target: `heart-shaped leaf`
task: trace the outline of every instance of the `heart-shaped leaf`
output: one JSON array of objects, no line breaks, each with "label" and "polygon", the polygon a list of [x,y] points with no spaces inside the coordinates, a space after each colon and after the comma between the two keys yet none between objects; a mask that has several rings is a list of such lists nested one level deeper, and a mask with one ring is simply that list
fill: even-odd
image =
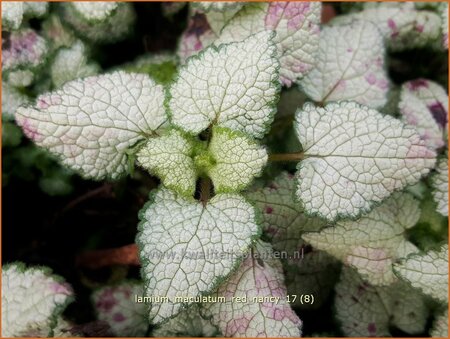
[{"label": "heart-shaped leaf", "polygon": [[222,192],[239,191],[245,188],[252,180],[256,176],[260,175],[268,157],[266,150],[244,134],[224,128],[217,127],[213,129],[213,135],[209,147],[209,152],[214,159],[214,164],[208,171],[214,185],[216,192]]},{"label": "heart-shaped leaf", "polygon": [[416,247],[410,242],[406,240],[404,233],[415,225],[419,219],[420,215],[419,203],[411,195],[404,193],[396,193],[369,213],[354,221],[340,221],[334,226],[326,228],[317,233],[312,232],[303,235],[303,239],[316,248],[327,252],[349,265],[357,269],[362,278],[374,285],[388,285],[397,280],[392,271],[392,264],[399,258],[405,257],[409,254],[417,251]]},{"label": "heart-shaped leaf", "polygon": [[138,298],[144,299],[144,291],[143,284],[139,282],[126,281],[115,285],[102,287],[96,290],[92,295],[92,299],[97,315],[98,320],[106,322],[113,334],[119,337],[143,337],[146,335],[149,325],[147,314],[148,307],[146,303],[140,302]]},{"label": "heart-shaped leaf", "polygon": [[445,130],[447,126],[448,114],[448,98],[447,91],[435,82],[423,79],[417,79],[408,82],[403,85],[401,90],[399,106],[398,107],[400,112],[403,116],[406,123],[415,126],[422,139],[424,139],[427,146],[433,149],[437,149],[445,145],[444,136]]},{"label": "heart-shaped leaf", "polygon": [[67,304],[73,300],[73,293],[72,288],[59,277],[51,274],[51,270],[44,268],[27,268],[21,263],[16,263],[3,266],[2,273],[2,337],[10,337],[33,336],[32,333],[41,333],[45,336],[50,336],[56,324],[56,319],[60,316]]},{"label": "heart-shaped leaf", "polygon": [[448,310],[445,310],[445,311],[437,316],[433,324],[433,327],[431,331],[431,336],[437,338],[447,338],[448,336]]},{"label": "heart-shaped leaf", "polygon": [[323,251],[312,249],[301,237],[306,232],[317,232],[327,224],[324,220],[317,217],[310,217],[305,214],[301,207],[294,199],[296,181],[293,175],[283,171],[273,182],[266,187],[250,192],[246,195],[250,201],[254,203],[261,213],[264,234],[268,238],[274,249],[280,253],[285,272],[287,290],[289,294],[298,295],[304,294],[313,295],[315,299],[313,304],[302,303],[299,297],[292,302],[296,307],[309,309],[320,307],[333,287],[337,276],[337,260]]},{"label": "heart-shaped leaf", "polygon": [[444,303],[448,303],[448,245],[443,245],[439,251],[430,251],[423,255],[417,254],[410,256],[402,262],[394,265],[394,271],[402,278],[410,283],[413,287],[421,289],[426,294]]},{"label": "heart-shaped leaf", "polygon": [[193,305],[186,310],[181,312],[176,316],[170,319],[165,323],[162,324],[152,332],[152,336],[161,338],[166,337],[215,337],[219,335],[217,327],[213,325],[209,319],[202,317],[199,311],[199,306]]},{"label": "heart-shaped leaf", "polygon": [[350,100],[375,108],[382,107],[386,102],[386,95],[388,91],[388,79],[384,67],[384,58],[385,50],[382,37],[378,29],[373,23],[366,21],[362,22],[358,21],[348,25],[326,27],[321,31],[318,51],[315,66],[299,83],[307,95],[315,101],[324,103],[333,101]]},{"label": "heart-shaped leaf", "polygon": [[118,2],[111,2],[99,1],[87,2],[75,1],[70,4],[77,10],[77,12],[80,14],[86,19],[90,21],[101,21],[105,19],[110,16],[113,11],[117,9]]},{"label": "heart-shaped leaf", "polygon": [[363,281],[357,272],[345,266],[342,271],[340,280],[336,286],[335,308],[337,319],[340,323],[343,334],[349,337],[387,337],[392,335],[391,329],[397,328],[408,334],[417,335],[424,331],[428,316],[428,310],[424,298],[404,282],[398,281],[388,286],[373,286]]},{"label": "heart-shaped leaf", "polygon": [[192,158],[194,149],[194,143],[189,136],[184,136],[183,133],[177,130],[170,130],[167,134],[160,137],[149,139],[145,146],[137,153],[137,159],[139,164],[161,179],[165,186],[178,192],[186,196],[190,196],[194,195],[197,176]]},{"label": "heart-shaped leaf", "polygon": [[240,41],[252,34],[265,30],[272,30],[276,32],[274,40],[278,50],[280,62],[280,79],[283,85],[289,86],[309,72],[317,61],[316,54],[319,45],[320,19],[320,15],[322,7],[320,2],[280,2],[274,1],[267,3],[256,3],[248,4],[235,15],[222,30],[218,39],[215,43],[226,43],[234,41]]},{"label": "heart-shaped leaf", "polygon": [[400,121],[389,116],[384,116],[375,110],[350,102],[330,104],[322,108],[307,104],[302,109],[297,111],[295,128],[299,140],[303,147],[305,159],[299,163],[297,175],[298,180],[297,195],[304,207],[306,212],[320,215],[333,221],[339,217],[355,217],[364,212],[368,212],[375,202],[381,202],[393,192],[416,182],[435,165],[435,152],[427,148],[414,129],[406,126]]},{"label": "heart-shaped leaf", "polygon": [[147,295],[165,297],[169,300],[159,300],[151,304],[148,317],[155,325],[178,314],[184,306],[192,303],[189,298],[194,298],[215,289],[220,281],[228,276],[248,251],[253,239],[259,236],[259,229],[256,223],[254,209],[243,197],[235,194],[218,194],[204,205],[192,199],[183,198],[166,189],[161,189],[154,194],[152,201],[143,211],[137,239],[142,266],[142,274],[145,280],[145,291]]},{"label": "heart-shaped leaf", "polygon": [[444,216],[448,216],[448,154],[444,158],[440,160],[436,168],[437,173],[433,175],[432,183],[433,191],[433,195],[434,199],[437,204],[437,211]]},{"label": "heart-shaped leaf", "polygon": [[[282,267],[280,260],[274,259],[271,246],[266,243],[258,242],[251,254],[244,260],[239,268],[230,278],[227,282],[220,286],[213,296],[224,297],[225,301],[214,303],[208,303],[204,305],[206,316],[212,316],[212,320],[226,337],[299,337],[301,333],[302,322],[291,308],[286,297],[287,292],[284,283]],[[267,300],[263,298],[272,298]]]},{"label": "heart-shaped leaf", "polygon": [[95,63],[89,63],[85,45],[79,40],[70,47],[71,48],[60,49],[57,53],[52,63],[50,70],[51,77],[53,82],[56,87],[60,87],[67,82],[76,79],[94,75],[99,72],[99,66]]},{"label": "heart-shaped leaf", "polygon": [[261,32],[239,43],[225,44],[218,47],[211,46],[198,55],[189,59],[185,66],[181,67],[175,81],[169,89],[170,95],[167,102],[173,124],[189,133],[198,134],[204,130],[211,124],[245,132],[251,136],[261,138],[266,131],[273,118],[279,85],[278,80],[278,70],[279,66],[276,56],[276,47],[273,42],[273,34],[269,32]]},{"label": "heart-shaped leaf", "polygon": [[138,142],[150,136],[164,125],[167,119],[163,106],[164,95],[162,86],[155,84],[147,75],[116,72],[115,73],[85,78],[68,82],[59,90],[39,96],[35,107],[22,107],[17,110],[16,121],[23,129],[25,134],[38,145],[47,149],[61,158],[62,162],[66,165],[90,178],[99,179],[106,177],[117,178],[125,172],[127,167],[127,150]]},{"label": "heart-shaped leaf", "polygon": [[369,21],[375,24],[384,38],[387,46],[394,51],[399,51],[408,50],[414,48],[421,48],[436,43],[441,33],[441,19],[438,14],[428,10],[417,10],[414,2],[393,2],[387,3],[379,2],[367,2],[363,11],[343,16],[339,16],[332,22],[344,24],[359,20],[363,22]]}]

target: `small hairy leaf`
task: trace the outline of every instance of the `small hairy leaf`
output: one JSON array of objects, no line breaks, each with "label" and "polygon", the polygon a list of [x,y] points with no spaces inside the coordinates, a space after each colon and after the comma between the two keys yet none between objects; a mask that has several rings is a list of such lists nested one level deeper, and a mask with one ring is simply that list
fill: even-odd
[{"label": "small hairy leaf", "polygon": [[8,46],[2,50],[2,72],[13,71],[18,69],[22,70],[26,69],[33,70],[44,63],[48,50],[47,41],[31,29],[24,29],[19,31],[13,32],[7,37],[4,39],[8,41]]},{"label": "small hairy leaf", "polygon": [[26,17],[31,18],[29,17],[34,17],[39,18],[43,16],[47,13],[49,7],[49,3],[45,1],[27,1],[29,2],[24,2],[24,12]]},{"label": "small hairy leaf", "polygon": [[[69,24],[74,31],[79,35],[88,40],[95,43],[111,43],[116,42],[126,37],[132,30],[136,16],[132,4],[125,2],[119,2],[116,9],[110,12],[108,16],[103,16],[103,20],[92,20],[88,19],[78,11],[72,3],[64,3],[63,5],[62,18],[65,23]],[[95,2],[86,2],[81,6],[85,7],[96,6]],[[101,10],[93,12],[97,16],[100,12],[107,13]],[[108,6],[112,6],[110,2],[108,2]]]},{"label": "small hairy leaf", "polygon": [[97,74],[99,70],[99,66],[95,63],[89,63],[85,45],[79,40],[69,48],[59,50],[56,55],[51,65],[50,72],[53,83],[56,87],[61,87],[65,82]]},{"label": "small hairy leaf", "polygon": [[284,85],[291,86],[293,82],[300,78],[310,71],[316,61],[315,59],[317,50],[319,45],[319,30],[321,7],[321,2],[272,2],[268,3],[260,3],[248,4],[235,15],[223,29],[217,42],[216,43],[239,41],[251,35],[266,29],[275,31],[276,33],[274,40],[278,50],[280,61],[280,80]]},{"label": "small hairy leaf", "polygon": [[406,229],[413,227],[419,219],[420,215],[419,203],[410,195],[406,193],[396,193],[369,213],[354,221],[340,221],[334,226],[326,228],[317,233],[312,232],[303,235],[303,239],[318,249],[326,251],[346,264],[355,267],[363,279],[374,285],[387,285],[393,283],[396,279],[392,271],[392,263],[399,258],[405,257],[418,249],[410,242],[406,240],[404,234]]},{"label": "small hairy leaf", "polygon": [[181,312],[176,316],[170,319],[165,323],[156,328],[152,333],[152,337],[215,337],[219,335],[218,330],[211,322],[209,319],[206,319],[200,314],[198,305],[193,305],[186,310]]},{"label": "small hairy leaf", "polygon": [[334,278],[336,274],[336,260],[324,252],[315,249],[311,250],[306,247],[306,243],[301,236],[306,232],[318,231],[326,225],[325,221],[319,218],[306,216],[298,203],[294,201],[294,194],[296,182],[294,176],[284,171],[271,183],[267,187],[258,189],[245,195],[261,211],[263,231],[275,250],[286,257],[282,257],[286,275],[286,285],[289,293],[300,295],[305,294],[314,295],[315,300],[313,305],[307,304],[303,305],[298,297],[293,304],[297,307],[310,309],[320,307],[334,285]]},{"label": "small hairy leaf", "polygon": [[[169,297],[168,301],[152,304],[149,311],[149,318],[155,325],[179,313],[182,307],[191,303],[183,298],[195,297],[209,292],[216,287],[220,280],[228,276],[248,251],[253,239],[259,235],[259,229],[256,223],[254,209],[242,196],[234,194],[218,194],[204,205],[192,199],[183,198],[166,189],[160,189],[153,195],[153,200],[143,211],[137,239],[142,266],[142,274],[146,282],[145,291],[147,295]],[[176,299],[177,295],[182,299]]]},{"label": "small hairy leaf", "polygon": [[448,98],[447,91],[438,84],[432,81],[423,79],[416,79],[403,84],[400,95],[399,110],[407,123],[415,127],[427,146],[433,149],[437,149],[445,145],[444,138],[444,131],[447,127],[448,113]]},{"label": "small hairy leaf", "polygon": [[424,330],[428,315],[428,310],[423,297],[402,281],[398,281],[388,286],[373,286],[362,280],[357,272],[345,266],[342,271],[340,280],[336,286],[335,308],[337,318],[340,323],[344,336],[355,337],[386,337],[391,336],[390,329],[397,328],[409,334],[419,334]]},{"label": "small hairy leaf", "polygon": [[16,111],[19,106],[23,105],[28,104],[30,100],[28,96],[22,93],[17,89],[6,82],[2,81],[2,117],[14,117]]},{"label": "small hairy leaf", "polygon": [[15,263],[9,265],[3,266],[2,273],[2,337],[20,337],[36,331],[44,334],[44,336],[49,336],[56,324],[56,319],[62,312],[67,304],[73,300],[73,292],[71,287],[60,277],[52,275],[50,270],[46,268],[27,268],[21,263]]},{"label": "small hairy leaf", "polygon": [[[52,331],[52,336],[56,338],[62,338],[66,337],[68,338],[81,337],[82,333],[78,330],[76,325],[66,320],[61,316],[59,316],[56,321],[56,324]],[[38,337],[43,337],[47,336],[47,334],[42,332],[40,333],[32,334],[29,336]]]},{"label": "small hairy leaf", "polygon": [[431,330],[431,336],[434,337],[443,338],[447,338],[448,336],[448,309],[442,313],[435,318],[432,329]]},{"label": "small hairy leaf", "polygon": [[369,22],[361,21],[342,26],[325,27],[320,34],[319,48],[315,67],[300,81],[300,85],[308,96],[317,102],[328,102],[346,100],[354,101],[375,108],[384,106],[389,85],[387,76],[384,67],[384,57],[385,51],[382,37],[375,25]]},{"label": "small hairy leaf", "polygon": [[10,30],[15,30],[19,28],[22,22],[23,15],[24,11],[24,3],[17,1],[8,1],[2,4],[2,12],[1,10],[2,18],[2,29],[7,31]]},{"label": "small hairy leaf", "polygon": [[303,147],[305,158],[298,166],[297,176],[298,180],[297,195],[307,212],[320,215],[330,220],[336,220],[339,216],[354,217],[370,210],[374,202],[381,202],[393,192],[416,182],[435,165],[435,152],[427,148],[414,129],[406,126],[400,121],[389,116],[384,116],[375,110],[350,102],[330,104],[322,108],[307,104],[297,111],[295,128],[299,140]]},{"label": "small hairy leaf", "polygon": [[216,17],[225,16],[228,11],[222,12],[214,12],[202,13],[204,12],[193,10],[190,14],[188,18],[187,28],[186,29],[181,36],[179,41],[177,54],[183,64],[189,57],[196,54],[213,43],[217,36],[213,30],[212,26],[220,30],[219,27],[223,27],[223,23],[217,23],[214,26],[211,21],[210,23],[209,16],[215,15],[212,19],[216,19]]},{"label": "small hairy leaf", "polygon": [[72,30],[68,26],[64,25],[62,21],[62,17],[52,12],[45,21],[42,22],[42,33],[44,37],[48,40],[52,42],[50,47],[52,51],[57,51],[60,47],[66,48],[70,48],[77,40]]},{"label": "small hairy leaf", "polygon": [[226,128],[214,127],[212,131],[212,136],[209,144],[198,140],[177,130],[172,130],[166,135],[156,138],[150,139],[138,153],[138,163],[145,168],[162,179],[164,185],[187,197],[194,195],[197,176],[207,174],[213,181],[215,193],[239,191],[246,187],[256,175],[260,174],[267,160],[267,153],[262,147],[242,133],[232,131]]},{"label": "small hairy leaf", "polygon": [[[220,286],[214,296],[226,298],[224,302],[210,303],[203,305],[207,315],[211,315],[214,322],[226,337],[299,337],[301,333],[302,322],[291,308],[286,299],[286,289],[284,285],[281,262],[273,258],[272,247],[266,243],[258,242],[251,254],[242,263],[239,268],[230,278],[227,282]],[[264,297],[270,297],[277,298],[277,301],[264,300]],[[240,298],[245,297],[248,299],[237,301],[231,298]]]},{"label": "small hairy leaf", "polygon": [[192,2],[192,7],[196,9],[200,9],[200,10],[209,12],[210,11],[220,12],[226,10],[237,8],[241,8],[245,3],[245,2],[223,1],[213,2],[205,1],[207,2]]},{"label": "small hairy leaf", "polygon": [[298,203],[294,201],[294,192],[296,183],[294,176],[284,171],[271,183],[268,186],[247,194],[248,199],[255,203],[256,207],[262,212],[263,217],[262,222],[263,229],[276,251],[286,251],[289,255],[293,255],[295,251],[300,250],[305,243],[301,238],[301,234],[305,232],[318,231],[326,225],[325,221],[319,218],[306,216]]},{"label": "small hairy leaf", "polygon": [[47,12],[48,8],[48,2],[34,1],[27,2],[13,1],[8,1],[2,4],[2,30],[6,31],[17,30],[21,26],[24,16],[28,18],[35,17],[41,17]]},{"label": "small hairy leaf", "polygon": [[209,25],[211,29],[215,34],[216,39],[219,37],[220,33],[225,25],[231,20],[242,7],[243,6],[235,6],[223,11],[207,11],[205,14]]},{"label": "small hairy leaf", "polygon": [[348,23],[357,20],[361,20],[361,22],[373,22],[377,27],[383,36],[388,47],[394,51],[401,51],[416,48],[424,47],[437,41],[441,33],[441,20],[438,14],[431,11],[419,10],[415,10],[413,1],[412,2],[372,3],[365,4],[367,8],[360,12],[354,13],[344,16],[339,16],[332,22],[337,23]]},{"label": "small hairy leaf", "polygon": [[448,303],[448,245],[443,245],[439,251],[430,251],[425,254],[415,254],[410,256],[402,262],[394,264],[394,269],[395,273],[405,280],[409,282],[413,287],[421,289],[424,293],[444,303]]},{"label": "small hairy leaf", "polygon": [[278,89],[278,63],[276,57],[276,48],[273,43],[271,32],[263,32],[252,36],[242,42],[222,45],[218,48],[211,46],[195,57],[190,58],[185,65],[179,71],[178,76],[169,89],[170,93],[167,104],[171,117],[172,123],[187,132],[197,134],[204,130],[211,124],[227,127],[233,130],[242,131],[254,137],[262,138],[273,118]]},{"label": "small hairy leaf", "polygon": [[436,169],[437,173],[433,177],[432,181],[433,193],[433,197],[437,204],[437,211],[443,215],[448,217],[448,155],[446,154],[445,158],[440,160]]},{"label": "small hairy leaf", "polygon": [[144,303],[135,302],[135,297],[144,297],[144,291],[143,284],[139,282],[126,281],[116,285],[101,287],[92,294],[92,300],[99,320],[106,322],[115,336],[122,337],[145,337],[149,325],[147,315],[147,310],[148,306]]},{"label": "small hairy leaf", "polygon": [[234,132],[224,128],[214,127],[213,134],[209,147],[209,152],[214,160],[212,166],[208,171],[214,185],[215,191],[219,192],[239,191],[245,188],[252,180],[256,176],[260,175],[264,166],[267,161],[267,153],[265,149],[243,134],[238,132]]},{"label": "small hairy leaf", "polygon": [[193,154],[194,144],[190,137],[186,137],[180,131],[172,130],[165,135],[155,138],[149,139],[143,148],[137,154],[138,164],[160,178],[165,186],[178,192],[186,196],[192,196],[195,191],[196,181],[197,175],[192,157]]},{"label": "small hairy leaf", "polygon": [[35,107],[22,107],[17,110],[16,121],[23,129],[25,134],[38,145],[44,147],[60,157],[63,163],[75,170],[79,171],[89,178],[100,179],[107,176],[117,178],[126,171],[127,165],[126,151],[138,141],[147,137],[160,128],[167,121],[163,106],[164,95],[162,86],[154,83],[148,76],[141,74],[132,74],[121,72],[115,73],[75,80],[67,83],[59,90],[39,96]]},{"label": "small hairy leaf", "polygon": [[442,26],[442,44],[445,49],[448,49],[448,31],[449,27],[448,16],[448,12],[449,8],[448,7],[448,3],[442,3],[440,8],[441,12]]},{"label": "small hairy leaf", "polygon": [[3,79],[6,80],[9,85],[14,87],[19,88],[27,87],[31,85],[35,79],[35,75],[32,70],[26,69],[18,69],[12,71],[6,72],[5,77],[4,75]]},{"label": "small hairy leaf", "polygon": [[70,4],[85,18],[90,21],[101,21],[105,19],[110,16],[113,11],[117,9],[119,2],[108,2],[101,1],[85,2],[86,1],[81,2],[75,1]]}]

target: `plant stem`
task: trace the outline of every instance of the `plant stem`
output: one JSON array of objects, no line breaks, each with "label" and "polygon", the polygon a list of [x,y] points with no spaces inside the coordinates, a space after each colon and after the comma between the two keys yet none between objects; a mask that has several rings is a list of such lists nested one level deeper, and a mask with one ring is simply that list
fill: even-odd
[{"label": "plant stem", "polygon": [[202,202],[203,206],[207,206],[206,205],[211,196],[212,182],[210,178],[208,177],[202,177],[200,180],[200,201]]},{"label": "plant stem", "polygon": [[108,183],[104,183],[103,185],[80,196],[70,202],[62,209],[60,213],[62,214],[73,208],[79,204],[95,196],[103,194],[108,195],[114,194],[113,193],[113,188],[112,184]]},{"label": "plant stem", "polygon": [[302,152],[296,152],[294,153],[287,153],[273,154],[269,155],[269,161],[299,161],[304,159],[304,153]]},{"label": "plant stem", "polygon": [[131,244],[117,248],[89,251],[82,253],[76,258],[76,262],[78,266],[86,267],[92,269],[97,269],[103,267],[115,265],[131,265],[135,266],[139,265],[138,249],[136,244]]}]

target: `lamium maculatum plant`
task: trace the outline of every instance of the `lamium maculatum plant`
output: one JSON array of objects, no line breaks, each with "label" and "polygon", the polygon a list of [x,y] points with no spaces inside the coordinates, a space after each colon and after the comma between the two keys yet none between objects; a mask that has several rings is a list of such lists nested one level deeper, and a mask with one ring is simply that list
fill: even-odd
[{"label": "lamium maculatum plant", "polygon": [[[365,336],[420,335],[447,336],[448,274],[448,166],[447,133],[448,109],[447,78],[430,71],[425,75],[405,72],[401,65],[402,54],[431,50],[436,61],[447,66],[448,3],[376,3],[323,5],[319,2],[214,2],[157,4],[168,21],[184,13],[186,22],[175,51],[142,55],[134,61],[106,67],[98,52],[121,41],[136,41],[141,7],[126,2],[18,3],[2,3],[3,30],[2,87],[3,124],[13,129],[16,124],[33,144],[46,151],[64,167],[88,180],[116,182],[127,176],[152,177],[158,183],[140,210],[136,238],[141,277],[95,287],[91,295],[92,307],[108,335],[122,337],[212,336],[241,337]],[[46,268],[28,267],[21,263],[7,263],[2,272],[2,336],[82,336],[89,332],[89,325],[73,323],[63,311],[77,291]],[[333,326],[310,334],[308,327],[312,312],[325,312]],[[39,30],[28,20],[42,20]],[[3,130],[4,141],[14,138]],[[427,69],[427,64],[413,66]]]}]

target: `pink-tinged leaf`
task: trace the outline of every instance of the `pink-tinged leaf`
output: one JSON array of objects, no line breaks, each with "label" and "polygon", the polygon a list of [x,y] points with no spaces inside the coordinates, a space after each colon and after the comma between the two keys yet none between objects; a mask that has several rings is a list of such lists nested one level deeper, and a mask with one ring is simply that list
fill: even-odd
[{"label": "pink-tinged leaf", "polygon": [[[224,302],[210,303],[203,305],[207,316],[212,316],[212,322],[218,326],[224,336],[233,337],[297,337],[301,335],[302,322],[291,308],[286,298],[287,291],[284,285],[281,261],[274,259],[271,246],[266,243],[258,242],[250,255],[246,257],[238,269],[213,295],[226,298]],[[263,298],[272,296],[272,300]],[[232,299],[245,297],[247,299]]]},{"label": "pink-tinged leaf", "polygon": [[280,57],[280,79],[283,84],[290,87],[294,81],[308,73],[313,67],[319,42],[319,27],[321,8],[321,4],[317,2],[270,2],[265,21],[266,28],[277,31],[277,37],[276,41]]},{"label": "pink-tinged leaf", "polygon": [[299,163],[297,175],[298,180],[297,195],[307,213],[319,215],[331,221],[344,217],[355,217],[370,210],[373,205],[382,201],[395,191],[415,183],[435,165],[436,153],[428,148],[413,128],[390,116],[384,116],[377,111],[353,102],[332,103],[322,108],[307,104],[297,111],[295,128],[306,158]]},{"label": "pink-tinged leaf", "polygon": [[373,23],[366,21],[357,21],[348,25],[336,26],[328,26],[323,29],[320,35],[319,48],[314,68],[300,81],[300,85],[308,96],[315,101],[324,103],[328,102],[350,100],[375,108],[384,106],[389,86],[388,78],[385,69],[384,62],[385,50],[382,37],[378,29]]},{"label": "pink-tinged leaf", "polygon": [[181,36],[179,45],[178,50],[178,55],[182,61],[187,59],[189,57],[196,54],[203,49],[209,46],[217,37],[209,25],[207,17],[205,13],[195,11],[189,18],[188,22],[188,26]]},{"label": "pink-tinged leaf", "polygon": [[446,310],[440,313],[438,313],[433,323],[433,327],[430,333],[432,337],[445,338],[449,337],[448,336],[448,309],[446,309]]},{"label": "pink-tinged leaf", "polygon": [[63,281],[61,277],[52,275],[48,268],[27,268],[21,262],[3,266],[2,275],[2,337],[12,337],[33,336],[39,334],[39,336],[48,337],[55,329],[56,321],[61,315],[67,304],[73,300],[73,291],[70,285]]},{"label": "pink-tinged leaf", "polygon": [[361,279],[357,272],[350,268],[344,267],[341,274],[340,280],[336,286],[335,306],[336,316],[344,336],[355,337],[385,337],[392,336],[391,329],[396,328],[409,334],[414,335],[420,334],[424,330],[428,316],[428,309],[425,303],[424,297],[417,293],[412,288],[402,281],[397,281],[388,286],[373,286]]},{"label": "pink-tinged leaf", "polygon": [[448,179],[449,175],[448,170],[448,154],[446,153],[444,158],[440,159],[436,168],[436,172],[432,178],[433,197],[437,205],[437,211],[444,216],[448,216]]},{"label": "pink-tinged leaf", "polygon": [[441,86],[433,81],[422,79],[416,79],[403,84],[401,91],[399,106],[399,110],[407,124],[414,126],[417,130],[420,136],[425,142],[427,146],[433,149],[438,149],[442,147],[446,144],[444,136],[447,127],[448,113],[448,95],[445,89]]},{"label": "pink-tinged leaf", "polygon": [[366,2],[362,11],[336,17],[331,23],[346,24],[359,20],[363,22],[371,22],[375,24],[384,38],[386,46],[393,51],[401,51],[416,48],[421,48],[435,43],[441,34],[442,21],[438,14],[432,11],[426,10],[417,10],[412,2]]},{"label": "pink-tinged leaf", "polygon": [[[61,4],[61,17],[65,24],[69,25],[77,35],[97,44],[116,42],[123,39],[132,32],[136,16],[132,3],[126,2],[106,2],[106,6],[101,6],[98,1],[87,1],[78,6],[81,10],[82,7],[89,8],[83,15],[75,6],[73,2],[66,2]],[[111,10],[112,6],[116,9]],[[95,8],[99,9],[98,12]]]},{"label": "pink-tinged leaf", "polygon": [[137,142],[151,135],[163,125],[167,119],[163,106],[164,95],[162,86],[155,83],[146,75],[121,72],[109,74],[85,78],[68,82],[59,90],[39,96],[34,107],[20,107],[16,113],[16,121],[23,129],[26,135],[40,146],[59,156],[64,164],[90,178],[119,177],[127,170],[127,150]]},{"label": "pink-tinged leaf", "polygon": [[300,205],[294,201],[293,193],[295,189],[296,181],[294,175],[284,172],[266,187],[257,189],[247,194],[248,199],[261,211],[263,231],[273,246],[275,251],[279,252],[286,272],[286,284],[289,294],[311,294],[315,296],[314,304],[302,304],[298,297],[293,303],[296,307],[309,309],[319,307],[326,299],[334,284],[336,274],[337,260],[324,252],[312,248],[300,237],[307,232],[318,231],[326,225],[325,221],[319,218],[306,216]]},{"label": "pink-tinged leaf", "polygon": [[265,133],[273,118],[274,105],[278,98],[279,87],[278,82],[278,73],[279,65],[273,32],[263,31],[240,42],[223,45],[218,48],[211,46],[197,56],[188,59],[185,66],[181,67],[178,71],[177,77],[170,87],[170,97],[167,104],[172,124],[191,134],[197,134],[206,129],[212,124],[245,133],[256,138],[261,138]]},{"label": "pink-tinged leaf", "polygon": [[196,298],[210,293],[217,288],[218,284],[232,274],[243,258],[248,252],[255,238],[259,236],[259,227],[256,223],[256,213],[251,205],[239,194],[217,194],[205,204],[195,200],[191,197],[187,198],[178,195],[173,191],[164,188],[153,193],[151,203],[147,204],[141,214],[141,221],[137,238],[142,265],[141,274],[145,280],[145,294],[152,296],[162,296],[168,299],[154,301],[149,307],[148,318],[153,324],[158,325],[177,315],[194,302],[191,298]]},{"label": "pink-tinged leaf", "polygon": [[21,69],[34,69],[44,62],[48,49],[46,40],[37,34],[34,30],[28,29],[25,29],[11,33],[8,37],[4,37],[2,55],[2,68],[3,72],[10,71],[20,68]]},{"label": "pink-tinged leaf", "polygon": [[170,337],[215,337],[220,335],[217,327],[212,324],[210,319],[203,318],[199,311],[199,305],[193,305],[180,313],[166,322],[162,324],[152,331],[152,336],[157,338]]},{"label": "pink-tinged leaf", "polygon": [[407,257],[403,260],[395,264],[393,268],[396,274],[402,279],[408,282],[413,287],[419,289],[425,294],[442,303],[448,303],[448,244],[444,244],[439,250],[431,250],[424,254],[415,254]]},{"label": "pink-tinged leaf", "polygon": [[275,250],[280,251],[285,251],[291,257],[306,244],[301,238],[301,234],[307,232],[318,231],[326,225],[326,221],[317,217],[309,217],[304,214],[302,208],[294,199],[293,191],[295,190],[296,182],[295,177],[287,172],[283,172],[271,183],[267,187],[256,190],[247,194],[248,199],[253,202],[258,209],[262,212],[262,224],[263,228]]},{"label": "pink-tinged leaf", "polygon": [[127,281],[116,285],[103,287],[95,291],[92,296],[93,305],[97,313],[98,319],[107,323],[115,336],[126,337],[140,337],[145,336],[149,325],[147,314],[147,309],[148,305],[141,300],[144,295],[143,283]]},{"label": "pink-tinged leaf", "polygon": [[393,283],[396,279],[392,271],[392,263],[399,259],[417,251],[416,247],[404,237],[404,232],[416,224],[420,216],[419,204],[411,195],[404,193],[396,193],[382,204],[376,207],[368,214],[354,221],[338,221],[336,225],[324,229],[319,232],[312,232],[304,234],[302,238],[315,247],[326,252],[356,269],[363,279],[374,285],[388,285]]},{"label": "pink-tinged leaf", "polygon": [[242,40],[251,35],[259,32],[263,30],[274,30],[276,34],[274,41],[277,47],[280,63],[280,79],[283,85],[290,86],[296,81],[310,71],[316,61],[316,54],[319,42],[321,3],[317,2],[271,2],[269,3],[258,3],[248,4],[236,14],[222,30],[219,39],[215,42],[216,44]]}]

